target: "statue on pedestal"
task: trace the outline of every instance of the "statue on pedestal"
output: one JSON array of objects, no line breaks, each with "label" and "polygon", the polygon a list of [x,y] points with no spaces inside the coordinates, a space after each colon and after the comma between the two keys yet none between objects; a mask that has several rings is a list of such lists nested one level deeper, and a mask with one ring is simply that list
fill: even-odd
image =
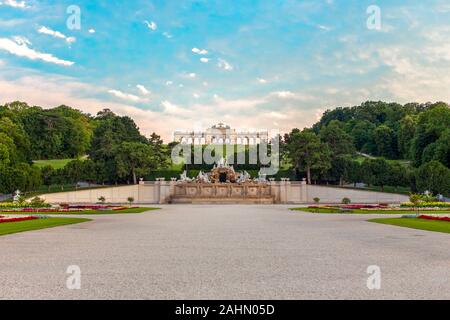
[{"label": "statue on pedestal", "polygon": [[180,181],[183,182],[190,182],[193,180],[187,176],[187,172],[185,169],[182,173],[181,175],[180,173]]}]

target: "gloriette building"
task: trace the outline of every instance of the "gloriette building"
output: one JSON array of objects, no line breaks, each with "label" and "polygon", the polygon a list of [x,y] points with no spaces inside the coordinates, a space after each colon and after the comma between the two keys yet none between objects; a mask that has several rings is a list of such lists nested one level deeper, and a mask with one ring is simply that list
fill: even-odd
[{"label": "gloriette building", "polygon": [[184,144],[204,145],[213,144],[255,145],[269,141],[269,135],[267,130],[259,131],[237,131],[222,123],[220,123],[202,131],[176,131],[174,134],[174,141]]}]

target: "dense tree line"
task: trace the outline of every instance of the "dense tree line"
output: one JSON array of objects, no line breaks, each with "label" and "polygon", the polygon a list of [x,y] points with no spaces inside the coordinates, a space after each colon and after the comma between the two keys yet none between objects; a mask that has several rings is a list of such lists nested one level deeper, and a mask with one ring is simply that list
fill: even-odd
[{"label": "dense tree line", "polygon": [[36,106],[29,106],[25,103],[19,102],[13,102],[0,107],[0,119],[2,126],[13,127],[17,144],[18,151],[26,155],[26,160],[60,159],[69,158],[75,158],[84,155],[89,147],[94,127],[94,121],[92,117],[77,110],[64,105],[51,109],[46,109]]},{"label": "dense tree line", "polygon": [[[359,106],[326,111],[320,120],[309,129],[294,129],[282,138],[281,152],[284,162],[290,163],[297,178],[306,178],[309,183],[340,184],[362,182],[370,186],[383,186],[406,187],[413,191],[429,191],[450,195],[450,107],[445,103],[400,105],[396,103],[366,102]],[[167,166],[171,148],[175,144],[164,145],[160,137],[154,133],[148,138],[142,135],[132,118],[115,114],[110,110],[106,109],[93,116],[67,106],[45,109],[20,102],[13,102],[0,107],[0,193],[8,193],[18,189],[24,191],[37,189],[40,185],[68,184],[82,181],[99,184],[134,183],[140,178]],[[63,168],[56,170],[51,167],[39,168],[32,164],[34,159],[76,158]],[[236,167],[240,170],[257,170],[261,163]],[[203,165],[191,165],[189,169],[202,169],[207,168]],[[245,149],[244,156],[248,159],[249,150]]]},{"label": "dense tree line", "polygon": [[317,134],[332,122],[339,121],[342,125],[343,130],[352,137],[354,146],[357,151],[375,156],[380,156],[389,159],[403,159],[413,161],[415,166],[419,166],[424,163],[433,160],[439,161],[450,168],[450,147],[449,143],[450,131],[450,110],[448,105],[442,102],[423,104],[410,103],[403,105],[395,103],[373,102],[366,102],[361,105],[348,108],[338,108],[326,111],[318,123],[313,126],[313,131]]},{"label": "dense tree line", "polygon": [[[164,166],[167,162],[168,155],[159,136],[153,133],[148,139],[142,135],[133,120],[128,117],[121,117],[106,109],[93,116],[67,106],[61,106],[51,109],[45,109],[20,102],[14,102],[0,107],[0,193],[9,193],[17,189],[24,191],[35,190],[42,185],[60,184],[62,185],[86,181],[94,183],[137,183],[138,178],[149,171]],[[32,160],[51,159],[61,159],[70,158],[80,159],[69,162],[64,168],[56,170],[49,166],[40,169],[33,164]],[[86,161],[79,158],[85,155],[89,156]]]},{"label": "dense tree line", "polygon": [[[284,136],[283,145],[285,160],[291,162],[298,177],[304,175],[309,183],[317,182],[338,184],[363,182],[369,185],[383,186],[403,186],[415,191],[428,191],[450,195],[450,108],[446,103],[400,105],[395,103],[367,102],[359,106],[348,108],[338,108],[326,111],[318,123],[302,131],[295,129]],[[367,158],[363,161],[355,160],[362,155]],[[401,159],[405,161],[388,161]]]}]

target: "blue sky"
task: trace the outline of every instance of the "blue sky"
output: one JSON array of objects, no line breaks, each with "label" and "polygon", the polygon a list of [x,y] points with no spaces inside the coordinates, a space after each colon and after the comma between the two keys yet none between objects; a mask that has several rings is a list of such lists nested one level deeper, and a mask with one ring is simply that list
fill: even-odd
[{"label": "blue sky", "polygon": [[[442,0],[418,1],[297,0],[231,1],[192,0],[186,1],[72,1],[0,0],[0,103],[18,100],[45,107],[67,104],[93,114],[106,106],[119,114],[132,116],[146,134],[157,131],[168,141],[173,130],[207,127],[221,120],[237,128],[278,129],[283,132],[313,124],[324,110],[335,107],[356,105],[366,100],[380,100],[404,102],[450,101],[450,2]],[[378,5],[381,13],[381,29],[374,30],[367,27],[369,5]],[[80,7],[80,30],[67,28],[67,9],[71,4]]]}]

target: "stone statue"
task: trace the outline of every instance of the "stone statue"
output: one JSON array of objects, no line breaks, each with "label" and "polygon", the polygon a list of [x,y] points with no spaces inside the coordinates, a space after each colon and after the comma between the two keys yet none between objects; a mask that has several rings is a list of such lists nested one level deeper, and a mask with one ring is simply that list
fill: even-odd
[{"label": "stone statue", "polygon": [[223,157],[216,162],[216,163],[218,167],[225,167],[226,165],[226,161]]},{"label": "stone statue", "polygon": [[209,178],[207,173],[202,173],[204,172],[200,171],[197,177],[197,182],[208,183],[210,183]]},{"label": "stone statue", "polygon": [[250,174],[246,171],[242,172],[241,172],[238,179],[237,180],[238,183],[244,183],[250,180]]},{"label": "stone statue", "polygon": [[187,177],[187,172],[185,169],[182,173],[181,175],[180,173],[180,181],[183,182],[191,182],[192,180],[191,178]]},{"label": "stone statue", "polygon": [[19,202],[21,195],[21,194],[20,190],[16,190],[14,194],[13,201],[14,202]]},{"label": "stone statue", "polygon": [[254,181],[256,182],[263,183],[267,182],[266,175],[267,174],[263,174],[261,170],[260,170],[258,174],[258,178],[254,178],[256,179]]}]

